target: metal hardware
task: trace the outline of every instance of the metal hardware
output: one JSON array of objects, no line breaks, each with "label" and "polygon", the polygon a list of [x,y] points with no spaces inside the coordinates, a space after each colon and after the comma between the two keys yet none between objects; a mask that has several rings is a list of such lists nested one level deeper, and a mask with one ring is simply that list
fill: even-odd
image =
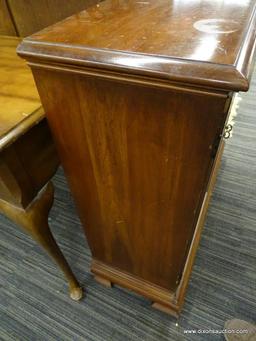
[{"label": "metal hardware", "polygon": [[229,125],[226,125],[222,136],[223,136],[224,139],[229,139],[231,134],[232,129],[233,131],[233,126],[231,124],[227,124]]},{"label": "metal hardware", "polygon": [[230,132],[225,131],[223,135],[224,140],[225,139],[229,139],[230,137]]},{"label": "metal hardware", "polygon": [[231,132],[233,130],[233,126],[230,124],[229,124],[225,126],[225,130],[229,132]]}]

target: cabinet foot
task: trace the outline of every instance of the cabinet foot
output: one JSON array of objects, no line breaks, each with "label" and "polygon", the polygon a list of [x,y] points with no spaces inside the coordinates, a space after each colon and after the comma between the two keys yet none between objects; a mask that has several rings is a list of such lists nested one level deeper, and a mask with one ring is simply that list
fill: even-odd
[{"label": "cabinet foot", "polygon": [[156,302],[154,302],[153,304],[152,302],[152,307],[158,310],[168,314],[176,318],[180,317],[179,316],[179,314],[177,312],[170,308],[160,303]]},{"label": "cabinet foot", "polygon": [[111,288],[112,286],[112,282],[98,275],[94,275],[95,280],[99,283],[106,287]]}]

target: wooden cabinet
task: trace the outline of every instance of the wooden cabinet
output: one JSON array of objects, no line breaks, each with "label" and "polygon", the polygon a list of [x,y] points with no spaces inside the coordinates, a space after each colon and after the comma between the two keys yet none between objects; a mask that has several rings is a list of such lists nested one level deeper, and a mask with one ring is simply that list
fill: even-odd
[{"label": "wooden cabinet", "polygon": [[104,284],[116,283],[142,294],[154,302],[154,307],[176,315],[180,312],[214,181],[223,148],[222,136],[230,104],[234,91],[246,91],[249,87],[250,72],[254,57],[255,37],[255,1],[230,3],[226,1],[169,1],[165,0],[144,2],[107,0],[60,23],[25,39],[17,52],[27,60],[32,69],[43,105],[67,176],[72,190],[92,253],[92,271],[97,279]]}]

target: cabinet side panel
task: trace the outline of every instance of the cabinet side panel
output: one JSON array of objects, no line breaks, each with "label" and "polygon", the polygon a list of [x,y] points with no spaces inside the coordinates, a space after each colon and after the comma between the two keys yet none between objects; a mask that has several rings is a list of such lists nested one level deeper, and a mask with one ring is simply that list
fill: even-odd
[{"label": "cabinet side panel", "polygon": [[99,79],[83,75],[75,75],[62,72],[35,69],[34,73],[39,91],[71,189],[73,193],[92,253],[95,259],[139,277],[169,290],[175,290],[184,265],[213,161],[212,156],[212,146],[223,125],[225,98],[163,90]]}]

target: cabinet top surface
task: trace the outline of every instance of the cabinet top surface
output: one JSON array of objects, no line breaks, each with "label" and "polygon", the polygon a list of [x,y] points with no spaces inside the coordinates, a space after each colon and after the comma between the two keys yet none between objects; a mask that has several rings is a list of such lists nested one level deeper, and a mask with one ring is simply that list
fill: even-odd
[{"label": "cabinet top surface", "polygon": [[[41,31],[26,39],[18,52],[25,53],[31,52],[45,56],[53,56],[82,62],[86,61],[101,67],[123,68],[146,72],[154,72],[171,76],[179,69],[180,76],[186,80],[186,73],[189,66],[197,65],[195,73],[199,67],[201,71],[208,68],[215,70],[215,82],[234,82],[240,77],[240,83],[247,81],[254,48],[255,36],[255,0],[148,0],[144,1],[126,0],[107,0],[102,2]],[[233,80],[230,79],[231,67],[233,71]],[[199,73],[199,77],[191,75],[195,78],[202,78]],[[244,90],[241,83],[239,90]],[[224,71],[226,78],[221,75]]]}]

